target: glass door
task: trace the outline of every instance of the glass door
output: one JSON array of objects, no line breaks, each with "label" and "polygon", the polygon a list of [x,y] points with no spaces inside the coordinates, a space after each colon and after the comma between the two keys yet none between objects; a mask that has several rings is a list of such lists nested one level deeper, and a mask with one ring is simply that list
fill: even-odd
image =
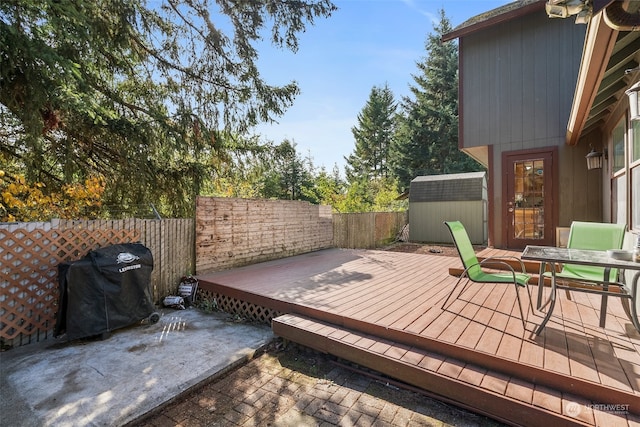
[{"label": "glass door", "polygon": [[506,163],[507,171],[507,184],[506,217],[507,247],[513,249],[523,249],[527,244],[544,245],[552,245],[555,239],[552,209],[553,203],[551,187],[552,183],[552,152],[545,152],[536,154],[508,155]]}]

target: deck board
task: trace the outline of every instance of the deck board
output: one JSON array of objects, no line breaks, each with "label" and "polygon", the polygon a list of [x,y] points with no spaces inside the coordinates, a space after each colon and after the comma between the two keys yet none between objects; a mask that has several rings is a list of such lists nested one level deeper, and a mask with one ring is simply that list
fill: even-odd
[{"label": "deck board", "polygon": [[[351,345],[365,352],[436,373],[502,395],[507,399],[524,402],[562,414],[567,402],[582,399],[581,395],[562,392],[558,388],[585,390],[592,397],[587,404],[599,404],[608,399],[617,403],[627,403],[640,410],[640,336],[631,326],[617,298],[609,298],[606,328],[599,328],[600,296],[573,292],[569,301],[564,292],[559,292],[556,311],[539,337],[531,333],[542,320],[544,313],[530,309],[527,291],[520,289],[527,329],[522,328],[514,287],[510,285],[470,284],[461,294],[462,283],[443,310],[442,305],[458,280],[448,272],[461,266],[458,259],[444,256],[377,251],[331,249],[294,257],[198,276],[201,288],[229,295],[272,308],[314,317],[342,326],[311,331],[329,338],[332,347],[348,353],[345,346]],[[608,421],[607,417],[585,405],[578,418],[590,425],[596,425],[600,419]],[[346,326],[372,335],[365,338],[339,328]],[[425,346],[432,346],[440,352],[455,351],[449,356],[445,354],[425,353]],[[489,250],[482,256],[501,255],[505,251]],[[536,302],[537,286],[530,286],[532,301]],[[540,377],[541,384],[531,385],[532,377]],[[505,373],[494,371],[504,365]]]},{"label": "deck board", "polygon": [[514,399],[530,404],[533,402],[533,389],[525,382],[517,378],[511,378],[505,392],[505,395]]}]

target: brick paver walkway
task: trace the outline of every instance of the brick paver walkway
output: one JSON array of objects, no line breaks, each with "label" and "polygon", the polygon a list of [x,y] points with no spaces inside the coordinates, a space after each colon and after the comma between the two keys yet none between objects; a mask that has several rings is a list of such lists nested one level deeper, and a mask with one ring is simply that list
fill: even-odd
[{"label": "brick paver walkway", "polygon": [[297,346],[291,346],[283,351],[270,350],[224,376],[205,385],[133,425],[148,427],[183,426],[264,426],[287,427],[322,426],[499,426],[502,425],[488,419],[439,402],[420,394],[392,386],[374,378],[333,363],[331,356],[319,354]]}]

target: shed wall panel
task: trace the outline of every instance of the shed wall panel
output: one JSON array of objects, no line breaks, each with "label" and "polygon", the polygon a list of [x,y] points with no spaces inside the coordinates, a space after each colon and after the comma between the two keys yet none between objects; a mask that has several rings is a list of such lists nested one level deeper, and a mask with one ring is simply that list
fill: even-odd
[{"label": "shed wall panel", "polygon": [[420,202],[412,203],[409,212],[409,236],[411,241],[418,242],[445,243],[451,243],[451,236],[443,222],[457,220],[463,223],[473,244],[485,244],[487,239],[486,201],[449,201],[447,202]]}]

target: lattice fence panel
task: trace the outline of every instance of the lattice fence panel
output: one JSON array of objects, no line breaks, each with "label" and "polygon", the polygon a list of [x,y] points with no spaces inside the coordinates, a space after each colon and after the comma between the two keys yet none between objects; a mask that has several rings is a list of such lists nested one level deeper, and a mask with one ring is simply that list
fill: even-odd
[{"label": "lattice fence panel", "polygon": [[2,277],[0,285],[0,340],[7,345],[13,345],[12,341],[16,339],[37,340],[42,335],[46,336],[54,329],[57,308],[58,292],[57,265],[62,262],[80,259],[93,249],[113,244],[139,241],[139,234],[136,230],[116,229],[76,229],[29,230],[25,229],[10,230],[0,229],[0,270]]},{"label": "lattice fence panel", "polygon": [[271,325],[272,319],[281,315],[278,311],[250,303],[217,293],[204,290],[199,290],[198,300],[207,300],[220,310],[230,314],[237,315],[250,320]]}]

